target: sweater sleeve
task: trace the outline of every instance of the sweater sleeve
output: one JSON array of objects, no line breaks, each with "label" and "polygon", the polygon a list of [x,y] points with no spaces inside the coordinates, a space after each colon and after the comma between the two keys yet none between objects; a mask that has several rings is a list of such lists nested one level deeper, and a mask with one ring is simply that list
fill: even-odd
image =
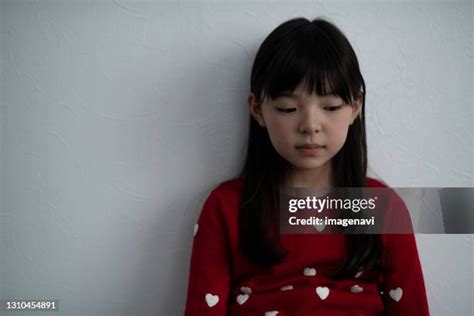
[{"label": "sweater sleeve", "polygon": [[382,238],[385,250],[384,261],[383,292],[383,298],[385,305],[386,315],[391,316],[399,316],[411,315],[424,316],[429,315],[429,310],[421,265],[419,259],[416,242],[409,213],[405,204],[395,192],[391,199],[391,208],[388,214],[387,220],[396,222],[404,227],[409,228],[409,232],[405,234],[383,234]]},{"label": "sweater sleeve", "polygon": [[206,200],[199,216],[197,224],[194,225],[194,236],[190,263],[186,304],[184,316],[223,316],[227,314],[227,309],[230,284],[230,246],[229,248],[225,224],[216,190],[213,190]]}]

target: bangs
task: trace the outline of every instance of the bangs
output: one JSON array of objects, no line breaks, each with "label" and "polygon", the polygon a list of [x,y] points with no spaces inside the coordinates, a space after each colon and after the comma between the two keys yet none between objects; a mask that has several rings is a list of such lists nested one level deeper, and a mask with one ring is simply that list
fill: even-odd
[{"label": "bangs", "polygon": [[288,36],[279,43],[278,49],[274,50],[268,63],[261,82],[262,101],[268,98],[275,99],[281,93],[287,91],[293,92],[301,83],[303,89],[309,94],[315,93],[320,96],[335,95],[340,97],[347,103],[351,102],[356,94],[361,88],[359,81],[350,74],[356,69],[347,64],[349,59],[341,60],[341,56],[346,56],[348,52],[343,51],[344,45],[338,45],[338,40],[331,39],[317,26],[313,24],[308,24],[292,30],[292,36]]}]

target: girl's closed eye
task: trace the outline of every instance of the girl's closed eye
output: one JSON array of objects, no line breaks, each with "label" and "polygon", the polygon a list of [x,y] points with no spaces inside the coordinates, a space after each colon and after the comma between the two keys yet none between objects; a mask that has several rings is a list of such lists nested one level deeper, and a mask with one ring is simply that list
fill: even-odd
[{"label": "girl's closed eye", "polygon": [[337,106],[326,106],[325,105],[324,110],[331,112],[334,112],[339,110],[341,109],[343,105],[339,105]]},{"label": "girl's closed eye", "polygon": [[282,113],[290,113],[296,111],[296,108],[280,108],[276,107],[276,110]]},{"label": "girl's closed eye", "polygon": [[[327,106],[323,107],[325,111],[332,112],[334,112],[339,110],[344,106],[342,105],[338,105],[336,106]],[[276,110],[282,113],[291,113],[297,110],[295,109],[297,108],[282,108],[276,107]]]}]

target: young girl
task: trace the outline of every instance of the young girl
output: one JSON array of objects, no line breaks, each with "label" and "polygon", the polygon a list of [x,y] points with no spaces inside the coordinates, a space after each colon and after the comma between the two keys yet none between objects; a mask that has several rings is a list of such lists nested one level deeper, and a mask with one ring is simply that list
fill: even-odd
[{"label": "young girl", "polygon": [[[342,32],[330,22],[319,18],[312,21],[302,18],[296,18],[281,24],[265,39],[256,55],[251,74],[251,92],[248,98],[250,121],[248,148],[244,167],[239,177],[221,183],[213,189],[206,201],[195,225],[185,315],[255,315],[262,316],[279,315],[322,315],[331,316],[354,315],[429,315],[423,277],[413,234],[386,234],[382,235],[344,234],[279,234],[278,205],[280,188],[287,187],[326,188],[345,187],[386,187],[380,181],[366,177],[367,157],[364,109],[365,105],[365,85],[354,50]],[[408,214],[403,201],[395,195],[389,207],[404,217]]]}]

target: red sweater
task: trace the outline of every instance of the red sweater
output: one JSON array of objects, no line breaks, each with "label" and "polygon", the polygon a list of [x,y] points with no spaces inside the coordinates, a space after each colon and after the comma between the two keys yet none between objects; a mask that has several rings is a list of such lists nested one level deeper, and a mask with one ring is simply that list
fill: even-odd
[{"label": "red sweater", "polygon": [[[371,271],[361,271],[352,278],[341,280],[334,280],[326,275],[329,268],[344,258],[345,244],[344,234],[281,234],[281,245],[289,252],[284,262],[265,269],[252,263],[238,251],[238,209],[243,180],[236,178],[222,183],[213,190],[205,202],[197,222],[194,226],[194,237],[191,255],[185,316],[209,316],[242,315],[249,316],[290,315],[303,316],[322,315],[326,316],[361,315],[367,316],[378,315],[424,316],[429,314],[424,282],[415,240],[414,234],[389,234],[381,235],[382,243],[387,254],[382,275],[376,275]],[[403,210],[409,219],[408,211],[400,197],[395,193],[391,203],[397,211]],[[382,183],[374,179],[368,178],[367,187],[386,187]]]}]

